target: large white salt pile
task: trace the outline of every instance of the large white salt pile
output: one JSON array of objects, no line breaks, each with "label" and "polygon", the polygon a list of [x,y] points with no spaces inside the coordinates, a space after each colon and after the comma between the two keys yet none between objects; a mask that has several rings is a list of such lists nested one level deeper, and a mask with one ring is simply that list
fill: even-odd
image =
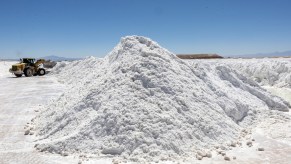
[{"label": "large white salt pile", "polygon": [[142,159],[151,160],[163,157],[170,158],[178,156],[193,156],[196,150],[204,149],[222,142],[235,140],[238,136],[242,126],[250,125],[255,118],[256,112],[273,109],[287,112],[289,104],[277,97],[272,96],[253,81],[234,71],[225,66],[217,66],[209,64],[195,64],[191,65],[183,61],[148,38],[136,36],[123,37],[120,43],[103,59],[98,59],[91,57],[65,65],[62,69],[58,69],[57,75],[62,82],[68,85],[68,89],[62,96],[47,107],[35,120],[37,132],[40,138],[37,148],[46,151],[60,153],[64,151],[71,153],[77,152],[98,153],[117,155],[133,160]]}]

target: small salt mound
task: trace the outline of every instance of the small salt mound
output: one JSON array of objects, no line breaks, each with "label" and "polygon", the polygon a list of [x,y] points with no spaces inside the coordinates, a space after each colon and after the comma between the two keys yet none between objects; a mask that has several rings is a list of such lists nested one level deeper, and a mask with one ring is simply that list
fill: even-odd
[{"label": "small salt mound", "polygon": [[59,153],[64,152],[76,152],[99,153],[117,155],[134,160],[143,158],[150,161],[160,157],[193,156],[193,151],[205,148],[237,138],[242,125],[250,125],[253,118],[253,113],[258,110],[274,109],[284,111],[288,111],[288,104],[279,98],[272,96],[255,83],[225,66],[217,66],[206,64],[195,64],[191,65],[181,60],[167,50],[161,47],[155,42],[147,38],[138,36],[130,36],[121,39],[120,43],[103,59],[97,59],[90,57],[80,61],[75,61],[67,65],[58,72],[59,79],[68,85],[68,89],[59,99],[48,106],[36,119],[36,127],[40,140],[37,148],[47,151]]},{"label": "small salt mound", "polygon": [[64,61],[60,61],[62,62],[57,62],[57,64],[52,68],[51,72],[55,74],[58,74],[63,68],[67,66],[70,62]]}]

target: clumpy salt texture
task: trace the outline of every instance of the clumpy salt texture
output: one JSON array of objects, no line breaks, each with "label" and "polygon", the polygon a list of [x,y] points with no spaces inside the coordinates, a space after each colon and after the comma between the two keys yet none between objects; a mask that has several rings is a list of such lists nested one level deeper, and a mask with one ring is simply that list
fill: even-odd
[{"label": "clumpy salt texture", "polygon": [[196,150],[208,148],[213,145],[236,139],[243,125],[250,125],[256,111],[272,109],[287,112],[289,104],[277,97],[271,95],[254,82],[226,66],[203,63],[194,63],[190,64],[178,58],[167,50],[161,47],[155,42],[147,38],[138,36],[129,36],[121,39],[120,43],[103,59],[97,59],[93,57],[89,57],[83,60],[71,62],[55,72],[60,81],[67,84],[68,88],[60,98],[49,105],[35,120],[37,132],[40,139],[36,148],[46,151],[60,153],[64,151],[72,153],[76,152],[97,153],[116,155],[133,160],[141,159],[152,160],[164,157],[192,156]]},{"label": "clumpy salt texture", "polygon": [[[291,59],[289,58],[276,58],[268,59],[270,58],[266,58],[262,59],[232,59],[224,60],[219,63],[223,63],[240,72],[244,75],[252,79],[258,83],[263,86],[272,86],[281,88],[288,87],[286,88],[291,88]],[[257,61],[260,60],[260,62]]]}]

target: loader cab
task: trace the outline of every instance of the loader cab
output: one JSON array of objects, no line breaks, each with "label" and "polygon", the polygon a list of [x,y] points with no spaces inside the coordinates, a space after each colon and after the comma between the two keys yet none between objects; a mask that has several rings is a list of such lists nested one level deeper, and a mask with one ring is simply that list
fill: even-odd
[{"label": "loader cab", "polygon": [[24,58],[20,59],[22,63],[27,63],[25,64],[29,65],[33,66],[35,62],[35,59],[33,58]]}]

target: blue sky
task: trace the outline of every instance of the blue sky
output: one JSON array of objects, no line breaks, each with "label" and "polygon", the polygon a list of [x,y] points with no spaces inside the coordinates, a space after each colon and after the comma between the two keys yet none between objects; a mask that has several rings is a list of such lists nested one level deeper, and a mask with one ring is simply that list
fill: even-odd
[{"label": "blue sky", "polygon": [[217,53],[223,55],[234,55],[291,50],[291,0],[285,0],[143,0],[47,0],[0,0],[0,58],[38,57],[52,55],[68,57],[105,56],[119,41],[122,36],[131,35],[140,35],[148,37],[156,41],[162,46],[175,53]]}]

